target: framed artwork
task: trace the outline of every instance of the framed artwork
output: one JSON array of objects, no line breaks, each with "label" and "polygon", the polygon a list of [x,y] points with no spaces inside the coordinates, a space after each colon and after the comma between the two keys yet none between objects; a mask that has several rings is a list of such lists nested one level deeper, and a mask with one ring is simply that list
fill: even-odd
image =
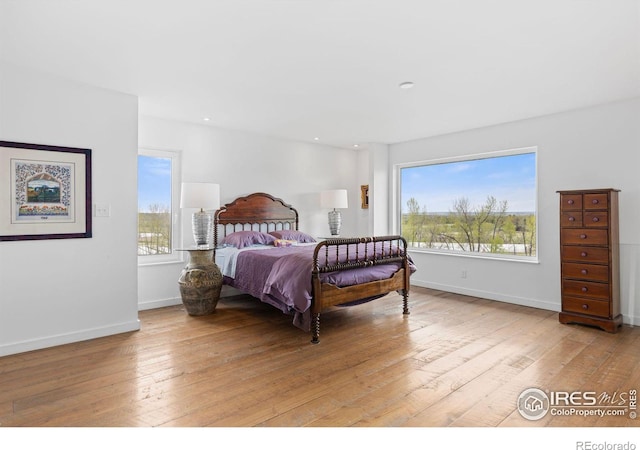
[{"label": "framed artwork", "polygon": [[365,209],[369,208],[369,185],[361,185],[361,209]]},{"label": "framed artwork", "polygon": [[0,141],[0,241],[77,238],[88,238],[92,237],[91,208],[91,150],[76,148]]}]

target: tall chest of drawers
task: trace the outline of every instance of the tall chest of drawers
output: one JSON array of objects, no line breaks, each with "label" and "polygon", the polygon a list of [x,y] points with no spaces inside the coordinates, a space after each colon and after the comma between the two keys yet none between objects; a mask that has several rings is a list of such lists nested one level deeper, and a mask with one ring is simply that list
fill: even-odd
[{"label": "tall chest of drawers", "polygon": [[619,253],[618,210],[618,189],[596,189],[590,190],[558,191],[560,195],[561,292],[562,300],[562,309],[558,317],[561,323],[577,323],[599,327],[614,334],[622,323],[620,308]]}]

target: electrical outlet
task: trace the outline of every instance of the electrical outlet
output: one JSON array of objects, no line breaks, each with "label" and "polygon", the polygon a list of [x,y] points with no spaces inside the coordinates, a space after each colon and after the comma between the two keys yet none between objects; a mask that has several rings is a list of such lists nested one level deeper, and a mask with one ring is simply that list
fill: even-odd
[{"label": "electrical outlet", "polygon": [[464,279],[467,278],[467,272],[466,270],[462,270],[461,273],[460,277]]},{"label": "electrical outlet", "polygon": [[96,204],[95,207],[95,216],[98,217],[109,217],[110,215],[110,205],[108,204]]}]

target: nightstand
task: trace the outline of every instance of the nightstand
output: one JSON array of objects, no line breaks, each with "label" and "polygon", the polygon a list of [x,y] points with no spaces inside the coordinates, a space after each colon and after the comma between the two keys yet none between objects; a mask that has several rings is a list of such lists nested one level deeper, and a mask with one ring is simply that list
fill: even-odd
[{"label": "nightstand", "polygon": [[213,260],[214,254],[214,248],[193,248],[191,249],[181,249],[177,251],[187,251],[189,254],[189,261],[182,271],[178,281],[183,303],[188,314],[194,316],[208,315],[214,312],[220,297],[223,277],[220,270]]}]

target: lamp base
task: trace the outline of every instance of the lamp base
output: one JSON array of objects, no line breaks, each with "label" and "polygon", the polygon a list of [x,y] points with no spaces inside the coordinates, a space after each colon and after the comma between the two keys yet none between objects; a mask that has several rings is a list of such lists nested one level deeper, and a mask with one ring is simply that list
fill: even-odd
[{"label": "lamp base", "polygon": [[334,209],[328,213],[328,220],[329,224],[330,232],[332,236],[339,236],[340,232],[342,220],[341,219],[341,212]]},{"label": "lamp base", "polygon": [[193,213],[192,220],[192,228],[194,240],[197,247],[206,247],[212,245],[213,233],[213,214],[202,210],[197,212]]}]

